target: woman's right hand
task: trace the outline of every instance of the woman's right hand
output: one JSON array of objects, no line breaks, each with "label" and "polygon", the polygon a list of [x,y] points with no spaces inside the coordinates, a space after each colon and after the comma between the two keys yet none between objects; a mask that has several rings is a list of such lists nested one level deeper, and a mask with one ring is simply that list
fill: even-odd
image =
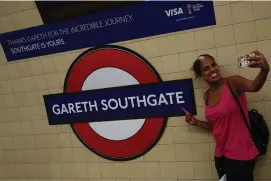
[{"label": "woman's right hand", "polygon": [[193,125],[197,125],[198,121],[192,114],[182,107],[181,108],[185,113],[186,119],[185,120],[188,124]]}]

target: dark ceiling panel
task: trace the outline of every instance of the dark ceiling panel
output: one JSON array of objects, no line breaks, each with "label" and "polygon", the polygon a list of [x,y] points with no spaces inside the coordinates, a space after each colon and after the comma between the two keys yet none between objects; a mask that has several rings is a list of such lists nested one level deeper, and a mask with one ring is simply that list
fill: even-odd
[{"label": "dark ceiling panel", "polygon": [[96,13],[102,12],[119,8],[127,6],[135,5],[140,3],[144,3],[146,1],[35,1],[35,2],[43,20],[44,24],[48,24],[62,21],[80,17]]}]

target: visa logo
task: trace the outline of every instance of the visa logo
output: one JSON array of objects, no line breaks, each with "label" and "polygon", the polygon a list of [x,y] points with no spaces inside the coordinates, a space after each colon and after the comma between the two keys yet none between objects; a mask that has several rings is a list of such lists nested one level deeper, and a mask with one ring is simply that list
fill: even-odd
[{"label": "visa logo", "polygon": [[181,7],[180,8],[176,8],[167,10],[165,10],[165,14],[166,13],[168,17],[173,16],[180,15],[178,14],[183,14],[183,11]]}]

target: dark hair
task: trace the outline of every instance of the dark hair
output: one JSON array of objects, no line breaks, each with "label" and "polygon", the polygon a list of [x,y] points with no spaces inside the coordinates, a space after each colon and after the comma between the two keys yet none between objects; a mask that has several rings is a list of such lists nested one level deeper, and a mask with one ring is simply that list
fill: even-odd
[{"label": "dark hair", "polygon": [[200,77],[201,75],[201,59],[199,57],[204,56],[202,57],[207,57],[213,60],[214,61],[215,61],[214,57],[208,54],[203,54],[199,55],[197,59],[195,60],[193,64],[192,69],[194,71],[196,78]]}]

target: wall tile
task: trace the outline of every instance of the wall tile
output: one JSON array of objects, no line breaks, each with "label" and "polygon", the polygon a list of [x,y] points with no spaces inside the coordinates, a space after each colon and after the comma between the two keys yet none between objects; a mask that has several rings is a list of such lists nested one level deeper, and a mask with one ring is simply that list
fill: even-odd
[{"label": "wall tile", "polygon": [[[33,126],[32,121],[28,121],[26,122],[21,122],[22,132],[22,134],[29,135],[34,134],[34,130]],[[45,144],[47,143],[42,143]]]},{"label": "wall tile", "polygon": [[251,51],[259,49],[258,48],[257,42],[253,42],[251,43],[238,44],[236,47],[237,47],[237,53],[238,57],[240,55],[245,55],[250,53]]},{"label": "wall tile", "polygon": [[19,12],[21,9],[18,1],[11,1],[13,2],[8,2],[4,3],[5,13],[5,14],[9,14],[17,12]]},{"label": "wall tile", "polygon": [[195,178],[198,179],[212,179],[212,173],[211,162],[196,162],[194,163],[195,173]]},{"label": "wall tile", "polygon": [[144,163],[143,162],[133,163],[131,161],[130,166],[130,177],[133,178],[139,179],[141,178],[145,178],[146,174],[146,170],[147,171]]},{"label": "wall tile", "polygon": [[71,141],[71,137],[70,133],[61,133],[63,134],[58,134],[59,138],[60,147],[71,147],[72,145]]},{"label": "wall tile", "polygon": [[162,162],[160,163],[161,173],[161,178],[164,179],[177,179],[178,175],[177,174],[177,166],[175,162]]},{"label": "wall tile", "polygon": [[189,179],[187,180],[193,179],[195,178],[194,171],[194,167],[193,162],[177,162],[177,169],[178,175],[178,179],[182,180],[185,179]]},{"label": "wall tile", "polygon": [[256,41],[256,31],[255,27],[254,22],[247,22],[245,23],[235,24],[234,26],[235,36],[235,40],[237,44],[251,42]]},{"label": "wall tile", "polygon": [[129,164],[127,163],[115,163],[115,166],[116,178],[130,178],[130,171]]},{"label": "wall tile", "polygon": [[159,155],[160,161],[174,161],[175,159],[175,154],[174,145],[160,145],[159,148]]},{"label": "wall tile", "polygon": [[152,58],[149,58],[148,60],[156,70],[159,74],[163,74],[164,72],[163,68],[163,64],[162,60],[164,60],[160,57],[156,57]]},{"label": "wall tile", "polygon": [[175,41],[175,37],[173,36],[168,36],[164,37],[158,38],[158,42],[159,48],[160,51],[162,56],[164,55],[175,54],[177,53],[178,42]]},{"label": "wall tile", "polygon": [[6,25],[4,26],[0,26],[0,32],[3,33],[9,32],[15,30],[15,26],[13,20],[10,15],[8,15],[0,17],[0,21],[2,25]]},{"label": "wall tile", "polygon": [[159,162],[146,162],[145,167],[146,165],[146,178],[156,179],[161,178],[161,175]]},{"label": "wall tile", "polygon": [[115,178],[115,173],[116,175],[115,171],[115,168],[114,163],[101,163],[102,178]]},{"label": "wall tile", "polygon": [[[0,65],[4,65],[8,63],[7,62],[5,54],[1,44],[0,45]],[[0,19],[0,24],[1,22],[1,17]],[[1,32],[1,27],[0,29],[0,34]]]},{"label": "wall tile", "polygon": [[153,148],[148,152],[144,155],[144,160],[147,161],[156,161],[159,157],[159,146],[157,146]]},{"label": "wall tile", "polygon": [[13,93],[11,81],[5,80],[7,81],[1,81],[0,84],[0,94],[12,94]]},{"label": "wall tile", "polygon": [[[64,71],[68,70],[71,65],[75,59],[78,55],[78,53],[71,53],[62,55],[58,56],[55,56],[53,59],[57,71]],[[50,58],[52,58],[51,56]]]},{"label": "wall tile", "polygon": [[260,112],[264,117],[265,119],[266,115],[265,110],[265,106],[263,102],[250,102],[250,104],[249,102],[247,106],[249,110],[250,109],[255,109],[259,111],[257,112]]},{"label": "wall tile", "polygon": [[127,43],[124,45],[125,47],[135,51],[144,56],[145,56],[144,52],[144,48],[146,48],[142,46],[142,42],[129,42],[131,43]]},{"label": "wall tile", "polygon": [[20,118],[18,109],[17,108],[13,108],[11,109],[7,109],[4,111],[5,117],[7,122],[17,122],[19,119]]},{"label": "wall tile", "polygon": [[64,85],[67,72],[65,71],[63,72],[59,72],[58,75],[59,82],[61,87],[65,86]]},{"label": "wall tile", "polygon": [[83,148],[72,148],[73,154],[73,160],[74,158],[73,162],[86,162],[86,150]]},{"label": "wall tile", "polygon": [[231,3],[228,1],[215,1],[213,2],[214,6],[215,7],[225,5]]},{"label": "wall tile", "polygon": [[35,90],[40,90],[47,89],[48,87],[46,77],[45,75],[36,75],[34,78]]},{"label": "wall tile", "polygon": [[247,97],[247,102],[264,101],[262,100],[264,100],[264,96],[262,88],[260,91],[256,92],[248,92],[246,93]]},{"label": "wall tile", "polygon": [[270,111],[271,101],[266,101],[265,103],[265,107],[266,119],[269,121],[271,121],[271,112]]},{"label": "wall tile", "polygon": [[46,136],[47,144],[48,148],[58,148],[59,147],[59,143],[58,136],[57,134],[47,134]]},{"label": "wall tile", "polygon": [[202,143],[198,144],[191,144],[192,153],[193,155],[193,159],[190,160],[197,161],[206,161],[210,160],[210,148],[209,143]]},{"label": "wall tile", "polygon": [[166,73],[179,72],[180,70],[180,62],[178,58],[178,55],[176,54],[174,55],[170,55],[161,57],[162,61],[162,62],[164,73]]},{"label": "wall tile", "polygon": [[36,148],[47,148],[47,146],[46,142],[47,144],[46,135],[42,134],[44,135],[35,135],[34,139],[35,137],[35,142]]},{"label": "wall tile", "polygon": [[185,122],[185,117],[183,116],[181,117],[170,117],[169,120],[171,120],[172,127],[183,126],[188,124]]},{"label": "wall tile", "polygon": [[86,149],[86,156],[87,162],[99,162],[100,161],[100,157],[95,154],[88,149]]},{"label": "wall tile", "polygon": [[56,73],[52,73],[50,74],[45,74],[48,87],[51,88],[59,88],[60,86],[60,84],[58,76]]},{"label": "wall tile", "polygon": [[62,163],[62,167],[61,165],[62,171],[62,178],[74,178],[75,174],[74,165],[73,163]]},{"label": "wall tile", "polygon": [[4,80],[8,79],[8,74],[6,66],[0,66],[0,80]]},{"label": "wall tile", "polygon": [[250,21],[254,19],[253,14],[253,2],[237,2],[239,3],[235,3],[231,4],[232,15],[233,19],[233,23],[238,23]]},{"label": "wall tile", "polygon": [[22,62],[17,64],[19,73],[21,77],[31,76],[31,71],[30,67],[29,62]]},{"label": "wall tile", "polygon": [[203,93],[202,89],[194,89],[195,101],[197,106],[205,106],[205,103],[203,97],[204,97],[204,93]]},{"label": "wall tile", "polygon": [[254,17],[255,19],[259,19],[271,17],[271,13],[270,11],[271,7],[271,3],[268,1],[255,1],[254,3],[253,1],[254,7]]},{"label": "wall tile", "polygon": [[148,39],[150,40],[146,40],[142,42],[143,54],[146,58],[155,57],[160,56],[160,53],[158,44],[158,40],[156,39]]},{"label": "wall tile", "polygon": [[78,178],[82,179],[83,178],[88,178],[88,167],[87,163],[75,163],[74,165],[75,173],[75,177]]},{"label": "wall tile", "polygon": [[39,13],[37,9],[30,9],[28,10],[12,14],[11,13],[11,17],[15,24],[17,30],[35,26],[42,25],[43,23]]},{"label": "wall tile", "polygon": [[101,178],[102,176],[101,170],[101,166],[100,163],[89,163],[87,164],[88,168],[88,177],[91,178]]},{"label": "wall tile", "polygon": [[216,22],[218,26],[222,26],[232,24],[232,21],[231,8],[229,3],[228,5],[220,6],[215,7]]},{"label": "wall tile", "polygon": [[201,50],[197,51],[198,56],[202,54],[208,54],[212,56],[216,59],[218,58],[217,55],[217,49],[204,49],[206,50]]},{"label": "wall tile", "polygon": [[271,59],[271,50],[270,52],[269,48],[271,45],[271,40],[266,40],[264,41],[258,41],[258,51],[260,51],[265,57],[269,62]]},{"label": "wall tile", "polygon": [[0,4],[0,16],[4,16],[4,15],[8,14],[6,6],[7,2],[3,1],[1,1]]},{"label": "wall tile", "polygon": [[255,178],[258,179],[266,179],[270,180],[271,178],[271,174],[270,169],[271,167],[269,162],[258,162],[255,167]]},{"label": "wall tile", "polygon": [[266,82],[263,87],[262,90],[263,88],[264,99],[267,100],[271,100],[271,91],[270,93],[271,87],[271,81],[266,81]]},{"label": "wall tile", "polygon": [[226,76],[239,75],[239,70],[237,66],[238,65],[232,65],[234,66],[230,66],[220,67],[221,74],[224,76]]},{"label": "wall tile", "polygon": [[232,25],[228,25],[230,26],[226,26],[215,28],[214,27],[214,31],[215,41],[216,47],[220,47],[224,46],[233,45],[235,43],[234,34],[234,29]]},{"label": "wall tile", "polygon": [[[53,163],[49,165],[50,169],[50,174],[51,178],[60,178],[62,177],[61,173],[62,174],[61,170],[62,172],[62,167],[61,163]],[[76,171],[75,173],[77,173]]]},{"label": "wall tile", "polygon": [[161,138],[158,143],[159,144],[172,144],[174,141],[173,136],[173,132],[171,127],[166,127],[166,128]]},{"label": "wall tile", "polygon": [[191,68],[193,64],[193,62],[197,57],[197,56],[196,52],[189,52],[187,53],[181,53],[178,55],[179,59],[179,63],[180,67],[179,66],[180,71],[189,71]]},{"label": "wall tile", "polygon": [[208,29],[206,30],[198,31],[194,32],[196,45],[197,50],[204,49],[213,48],[215,47],[215,43],[213,31],[212,29]]},{"label": "wall tile", "polygon": [[19,1],[19,5],[21,10],[25,10],[35,8],[36,6],[34,1]]},{"label": "wall tile", "polygon": [[40,60],[35,59],[29,62],[32,74],[32,75],[36,75],[43,74],[44,73]]},{"label": "wall tile", "polygon": [[257,40],[261,40],[270,39],[271,37],[271,18],[269,18],[267,19],[257,20],[255,25],[256,25]]},{"label": "wall tile", "polygon": [[217,55],[218,59],[217,64],[218,62],[219,66],[236,65],[237,63],[237,59],[236,46],[225,46],[227,47],[223,47],[217,48]]},{"label": "wall tile", "polygon": [[36,164],[27,164],[26,167],[25,171],[26,173],[26,177],[29,178],[37,178],[38,176],[38,165]]},{"label": "wall tile", "polygon": [[10,64],[6,66],[8,78],[11,79],[19,78],[20,76],[18,68],[16,64]]},{"label": "wall tile", "polygon": [[184,125],[186,126],[174,127],[173,128],[174,139],[175,143],[187,143],[189,141],[190,135],[189,131],[189,127],[188,125]]},{"label": "wall tile", "polygon": [[17,107],[15,99],[14,94],[7,94],[9,95],[4,95],[2,96],[6,106],[6,108],[13,108]]},{"label": "wall tile", "polygon": [[10,150],[14,149],[13,138],[14,137],[2,137],[1,140],[1,146],[2,150]]},{"label": "wall tile", "polygon": [[194,36],[193,32],[188,32],[190,33],[184,33],[176,34],[175,37],[176,44],[178,52],[183,52],[192,51],[196,50],[196,48]]},{"label": "wall tile", "polygon": [[193,160],[193,156],[191,144],[177,144],[175,145],[176,159],[178,161],[189,161]]},{"label": "wall tile", "polygon": [[54,64],[55,59],[52,57],[49,57],[41,59],[41,63],[44,71],[44,73],[53,73],[57,71],[57,69],[55,63]]}]

